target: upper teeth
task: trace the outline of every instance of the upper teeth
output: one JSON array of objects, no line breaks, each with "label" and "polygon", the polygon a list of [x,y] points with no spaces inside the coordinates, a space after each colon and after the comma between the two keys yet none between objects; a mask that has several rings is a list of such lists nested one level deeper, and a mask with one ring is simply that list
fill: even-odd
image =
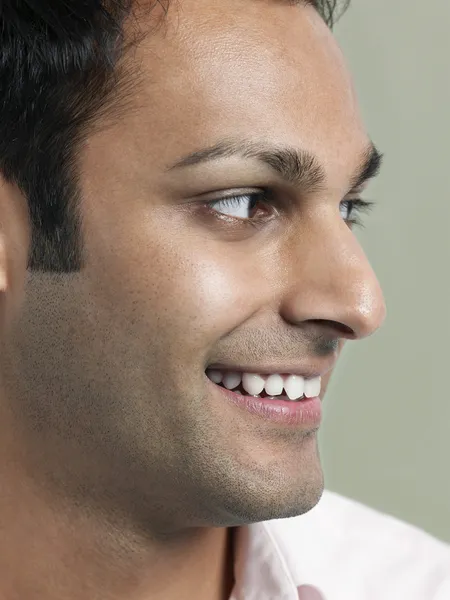
[{"label": "upper teeth", "polygon": [[291,375],[283,376],[279,374],[272,374],[266,376],[254,373],[243,373],[211,369],[206,371],[207,377],[217,384],[221,383],[228,389],[233,389],[238,387],[242,382],[242,386],[247,393],[251,395],[259,395],[264,389],[269,396],[280,395],[284,389],[290,400],[296,400],[304,395],[309,398],[319,396],[321,389],[321,377],[317,377],[308,379],[298,375]]}]

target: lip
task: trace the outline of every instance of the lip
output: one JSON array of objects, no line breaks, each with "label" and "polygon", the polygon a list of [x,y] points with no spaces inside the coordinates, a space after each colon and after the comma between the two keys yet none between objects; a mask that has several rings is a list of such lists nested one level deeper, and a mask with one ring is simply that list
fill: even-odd
[{"label": "lip", "polygon": [[335,365],[335,361],[334,360],[325,367],[327,368],[318,369],[311,366],[302,368],[297,365],[293,365],[290,367],[287,365],[282,365],[250,367],[243,365],[236,366],[217,363],[209,364],[205,370],[216,370],[224,372],[253,373],[264,375],[278,374],[283,375],[297,375],[309,379],[325,376]]},{"label": "lip", "polygon": [[238,394],[214,383],[205,375],[208,383],[212,388],[212,392],[220,395],[221,398],[231,402],[238,408],[260,419],[280,425],[310,429],[319,427],[322,419],[322,407],[320,397],[308,398],[297,402],[293,401],[273,400]]}]

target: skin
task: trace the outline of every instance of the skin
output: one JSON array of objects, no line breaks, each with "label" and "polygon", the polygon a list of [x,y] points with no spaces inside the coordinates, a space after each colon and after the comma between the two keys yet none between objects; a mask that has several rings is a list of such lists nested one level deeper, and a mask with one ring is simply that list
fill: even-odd
[{"label": "skin", "polygon": [[[80,154],[83,230],[88,260],[82,273],[59,276],[28,273],[26,267],[31,235],[26,202],[16,189],[3,183],[0,188],[0,315],[1,321],[0,454],[0,578],[4,598],[151,600],[188,598],[226,600],[232,588],[232,528],[248,523],[303,514],[316,504],[324,488],[315,428],[278,426],[253,416],[212,393],[204,374],[207,364],[295,365],[323,372],[322,398],[343,342],[370,336],[384,320],[385,308],[379,285],[358,242],[338,210],[369,141],[343,58],[330,32],[313,9],[278,2],[185,0],[170,9],[164,26],[145,38],[132,57],[141,62],[142,84],[127,115],[113,126],[89,137]],[[241,138],[314,152],[327,177],[322,190],[308,193],[284,183],[268,166],[240,156],[167,171],[182,156],[229,138]],[[276,217],[256,227],[201,209],[230,190],[252,190],[270,186],[289,201]],[[141,27],[150,27],[153,16],[141,19]]]}]

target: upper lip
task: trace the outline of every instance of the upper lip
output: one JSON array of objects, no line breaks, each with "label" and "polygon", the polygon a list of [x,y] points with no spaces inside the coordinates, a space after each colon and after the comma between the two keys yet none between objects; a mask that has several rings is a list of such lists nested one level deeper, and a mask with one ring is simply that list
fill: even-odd
[{"label": "upper lip", "polygon": [[301,376],[309,379],[317,377],[322,377],[334,367],[335,360],[331,361],[328,361],[328,364],[322,364],[321,368],[317,365],[310,364],[301,366],[298,363],[294,365],[282,364],[284,365],[276,364],[269,366],[260,364],[256,366],[242,365],[244,364],[235,365],[219,363],[213,363],[207,366],[207,370],[231,371],[236,372],[256,373],[264,375],[277,374],[291,374]]}]

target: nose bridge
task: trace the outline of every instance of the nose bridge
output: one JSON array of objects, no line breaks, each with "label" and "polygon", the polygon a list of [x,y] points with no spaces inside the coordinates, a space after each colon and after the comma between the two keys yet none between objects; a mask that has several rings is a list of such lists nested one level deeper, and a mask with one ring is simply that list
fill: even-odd
[{"label": "nose bridge", "polygon": [[309,234],[291,245],[290,268],[292,286],[289,295],[290,300],[286,306],[290,314],[288,318],[298,321],[313,320],[323,320],[337,322],[351,329],[355,338],[362,338],[371,334],[379,328],[385,318],[386,310],[383,295],[377,278],[367,258],[354,234],[341,219],[337,224],[321,228],[320,232],[311,229]]}]

